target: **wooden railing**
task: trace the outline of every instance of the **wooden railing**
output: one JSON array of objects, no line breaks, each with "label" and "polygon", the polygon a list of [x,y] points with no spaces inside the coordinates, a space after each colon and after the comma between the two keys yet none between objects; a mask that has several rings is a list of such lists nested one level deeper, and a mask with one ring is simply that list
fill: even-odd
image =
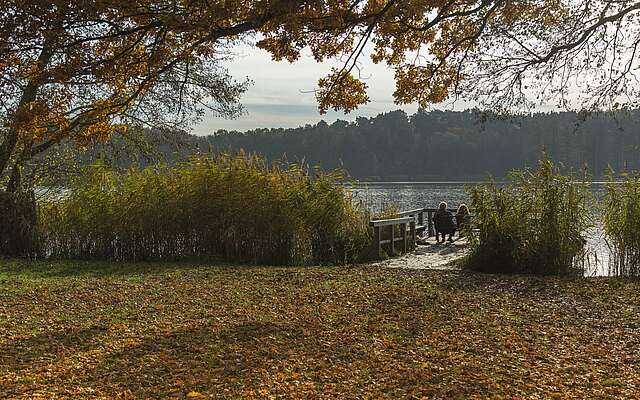
[{"label": "wooden railing", "polygon": [[[369,221],[374,230],[373,244],[377,253],[377,257],[382,258],[383,244],[389,244],[390,254],[392,256],[396,254],[396,242],[400,242],[400,250],[404,253],[415,247],[416,239],[416,229],[415,218],[407,216],[398,218],[377,220]],[[400,236],[395,238],[395,228],[397,225],[400,229]],[[383,239],[383,230],[389,231],[389,239]],[[409,226],[409,232],[407,229]]]},{"label": "wooden railing", "polygon": [[[396,255],[396,249],[404,253],[415,248],[418,235],[425,232],[427,237],[431,237],[435,236],[435,228],[433,222],[434,213],[439,209],[436,208],[422,208],[399,212],[396,214],[397,218],[375,220],[369,221],[374,230],[373,245],[378,258],[382,257],[384,245],[389,245],[389,255]],[[396,238],[396,227],[399,227],[399,234]],[[453,209],[448,210],[455,214],[457,210]],[[400,242],[400,248],[396,247],[396,242]],[[388,233],[388,238],[384,237],[386,233]]]}]

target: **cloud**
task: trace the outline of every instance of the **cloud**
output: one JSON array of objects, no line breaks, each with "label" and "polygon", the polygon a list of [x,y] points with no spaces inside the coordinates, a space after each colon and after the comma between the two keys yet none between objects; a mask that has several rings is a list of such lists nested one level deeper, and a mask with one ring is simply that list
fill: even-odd
[{"label": "cloud", "polygon": [[[380,113],[400,109],[412,114],[418,109],[417,104],[401,105],[394,104],[392,94],[395,89],[394,72],[385,65],[375,64],[366,56],[362,55],[359,67],[360,76],[368,86],[368,92],[371,102],[348,114],[330,111],[325,116],[318,113],[316,100],[313,91],[319,78],[327,74],[333,66],[342,66],[339,62],[328,61],[319,63],[308,53],[303,53],[300,59],[294,63],[272,61],[268,52],[246,45],[235,48],[236,57],[225,65],[236,80],[251,79],[254,83],[244,95],[241,101],[246,107],[247,113],[239,118],[231,120],[208,115],[194,128],[193,133],[201,135],[210,134],[220,129],[244,131],[257,128],[297,127],[316,123],[323,119],[330,124],[337,119],[353,120],[359,116],[373,117]],[[460,110],[472,107],[471,103],[459,102],[454,107],[450,104],[434,107],[440,109],[453,109]]]},{"label": "cloud", "polygon": [[364,106],[357,110],[348,114],[331,111],[324,115],[320,115],[316,104],[289,104],[267,103],[255,103],[253,104],[244,104],[247,110],[246,114],[234,120],[212,117],[206,117],[194,130],[194,134],[205,135],[210,134],[220,129],[244,131],[257,128],[286,128],[302,126],[306,124],[315,124],[321,120],[331,123],[338,119],[351,121],[360,116],[372,117],[380,113],[401,108],[411,114],[417,110],[411,107],[401,107],[390,104],[385,105],[379,104],[368,106]]},{"label": "cloud", "polygon": [[361,75],[369,87],[369,95],[372,101],[358,110],[347,115],[330,111],[325,116],[318,114],[316,101],[313,91],[319,78],[327,74],[333,66],[339,66],[338,62],[316,62],[310,54],[303,54],[297,62],[293,63],[272,61],[268,52],[249,46],[241,46],[235,49],[237,57],[226,65],[231,75],[238,80],[251,79],[254,83],[241,100],[247,110],[247,114],[239,118],[232,120],[210,116],[205,117],[202,122],[195,127],[194,134],[209,134],[219,129],[236,130],[242,131],[260,127],[295,127],[309,123],[314,124],[323,119],[329,123],[338,119],[352,120],[359,116],[374,116],[379,113],[400,108],[413,112],[417,109],[417,105],[399,106],[393,103],[392,94],[395,86],[393,72],[385,66],[373,64],[367,57],[363,57],[360,67]]}]

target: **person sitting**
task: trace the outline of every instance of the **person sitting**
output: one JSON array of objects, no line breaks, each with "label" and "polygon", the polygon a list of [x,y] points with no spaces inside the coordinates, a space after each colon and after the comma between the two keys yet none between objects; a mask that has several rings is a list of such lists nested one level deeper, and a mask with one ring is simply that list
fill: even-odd
[{"label": "person sitting", "polygon": [[461,238],[464,234],[464,229],[468,227],[470,222],[470,213],[467,205],[463,203],[464,204],[460,204],[455,216],[457,225],[457,228],[460,233]]},{"label": "person sitting", "polygon": [[440,244],[439,238],[442,234],[442,243],[444,243],[446,234],[450,235],[449,236],[448,242],[453,242],[452,236],[455,233],[456,227],[453,214],[447,209],[447,203],[443,201],[439,204],[439,209],[435,212],[433,219],[434,224],[436,233],[436,241]]}]

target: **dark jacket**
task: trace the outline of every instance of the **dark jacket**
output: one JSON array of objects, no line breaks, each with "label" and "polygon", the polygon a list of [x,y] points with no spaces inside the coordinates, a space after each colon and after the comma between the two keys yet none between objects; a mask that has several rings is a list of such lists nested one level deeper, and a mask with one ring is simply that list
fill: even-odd
[{"label": "dark jacket", "polygon": [[453,214],[447,210],[442,210],[438,209],[435,213],[433,220],[435,227],[436,232],[439,232],[447,234],[454,234],[456,227]]}]

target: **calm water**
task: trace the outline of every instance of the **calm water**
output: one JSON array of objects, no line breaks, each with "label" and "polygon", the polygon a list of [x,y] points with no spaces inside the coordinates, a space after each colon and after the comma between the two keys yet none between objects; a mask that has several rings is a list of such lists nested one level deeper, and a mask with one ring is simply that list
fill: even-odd
[{"label": "calm water", "polygon": [[394,182],[384,182],[380,183],[361,183],[354,186],[352,190],[356,201],[360,202],[368,209],[374,212],[380,212],[393,205],[397,206],[401,210],[406,210],[426,207],[437,208],[438,204],[443,200],[447,202],[450,208],[456,208],[459,204],[467,202],[468,198],[464,190],[465,185],[476,183],[472,182],[463,183],[459,182],[402,182],[398,183]]},{"label": "calm water", "polygon": [[[425,207],[436,208],[440,201],[447,201],[449,208],[457,208],[460,203],[468,203],[469,199],[464,189],[467,185],[474,185],[478,182],[374,182],[357,184],[352,187],[354,199],[368,209],[374,212],[380,212],[391,206],[396,206],[401,210],[406,210]],[[592,254],[590,263],[593,264],[585,274],[589,275],[608,275],[608,251],[602,236],[602,227],[596,227],[588,233],[588,246]],[[591,189],[597,198],[602,194],[604,189],[600,183],[594,183]]]}]

